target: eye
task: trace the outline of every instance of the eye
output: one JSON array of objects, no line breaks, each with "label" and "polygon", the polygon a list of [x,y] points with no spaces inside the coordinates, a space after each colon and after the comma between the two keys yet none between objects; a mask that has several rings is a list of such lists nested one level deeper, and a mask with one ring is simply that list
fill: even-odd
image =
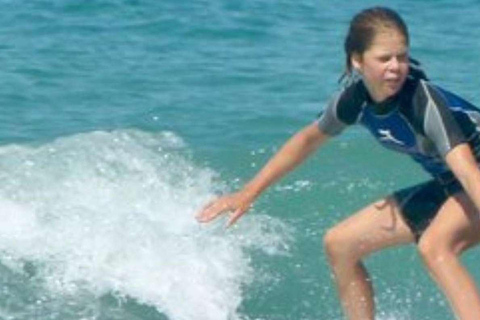
[{"label": "eye", "polygon": [[383,56],[379,56],[378,59],[380,62],[384,63],[388,62],[391,58],[391,56],[389,55],[381,55]]},{"label": "eye", "polygon": [[401,54],[397,56],[398,61],[400,62],[404,62],[408,61],[408,54],[406,53],[402,54]]}]

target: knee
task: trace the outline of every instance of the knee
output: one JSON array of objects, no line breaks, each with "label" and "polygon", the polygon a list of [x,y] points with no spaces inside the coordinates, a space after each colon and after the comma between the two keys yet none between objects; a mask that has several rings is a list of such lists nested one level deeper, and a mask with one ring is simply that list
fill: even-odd
[{"label": "knee", "polygon": [[347,235],[336,228],[332,228],[327,231],[324,237],[323,242],[325,251],[328,258],[331,264],[335,264],[347,260],[358,260],[358,258],[352,244]]},{"label": "knee", "polygon": [[418,250],[420,255],[428,269],[434,271],[438,267],[442,265],[447,259],[458,256],[459,252],[446,243],[437,239],[433,239],[428,237],[422,237],[418,245]]}]

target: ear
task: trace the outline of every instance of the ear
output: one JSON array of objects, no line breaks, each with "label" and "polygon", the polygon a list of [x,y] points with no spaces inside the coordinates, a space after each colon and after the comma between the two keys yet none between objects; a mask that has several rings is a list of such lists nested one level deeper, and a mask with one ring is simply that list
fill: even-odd
[{"label": "ear", "polygon": [[351,58],[351,62],[352,66],[357,72],[361,72],[362,68],[362,58],[360,54],[356,53],[352,53]]}]

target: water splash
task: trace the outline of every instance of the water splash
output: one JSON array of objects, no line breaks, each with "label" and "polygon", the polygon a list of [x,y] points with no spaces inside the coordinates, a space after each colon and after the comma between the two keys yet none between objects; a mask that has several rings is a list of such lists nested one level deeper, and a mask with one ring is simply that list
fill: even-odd
[{"label": "water splash", "polygon": [[[14,317],[18,319],[31,318],[33,313],[60,314],[55,308],[71,308],[72,319],[102,319],[97,305],[101,296],[112,295],[120,299],[134,299],[137,303],[151,306],[170,319],[181,320],[197,319],[220,320],[243,318],[237,312],[246,288],[255,276],[248,254],[249,250],[261,250],[269,255],[286,251],[287,228],[277,220],[258,215],[246,218],[238,228],[225,232],[221,221],[210,226],[199,226],[193,218],[194,212],[221,187],[214,171],[195,166],[186,153],[186,146],[179,137],[171,133],[151,134],[133,131],[96,132],[60,139],[45,145],[30,147],[14,145],[0,148],[0,177],[4,183],[0,188],[0,259],[9,271],[35,278],[40,293],[42,308],[29,307]],[[48,319],[58,319],[51,315]]]}]

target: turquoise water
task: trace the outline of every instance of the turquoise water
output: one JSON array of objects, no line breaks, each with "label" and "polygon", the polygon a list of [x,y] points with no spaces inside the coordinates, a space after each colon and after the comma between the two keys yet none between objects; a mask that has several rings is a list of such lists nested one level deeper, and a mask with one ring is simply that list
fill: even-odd
[{"label": "turquoise water", "polygon": [[[322,235],[331,226],[366,204],[394,190],[426,178],[412,161],[379,148],[363,130],[354,127],[318,152],[307,163],[266,192],[249,214],[230,230],[224,231],[224,220],[200,227],[192,216],[212,196],[242,186],[294,131],[313,120],[334,91],[343,68],[342,42],[350,16],[375,1],[313,1],[227,0],[33,1],[22,3],[4,0],[0,14],[0,102],[2,106],[0,116],[0,282],[0,319],[125,320],[294,320],[341,319],[341,313],[322,248]],[[411,28],[412,55],[421,61],[432,79],[479,105],[480,101],[478,1],[401,1],[382,2],[400,11]],[[380,320],[444,320],[453,319],[446,302],[424,270],[413,245],[372,255],[366,263],[374,279]],[[480,279],[478,249],[464,256],[476,279]]]}]

